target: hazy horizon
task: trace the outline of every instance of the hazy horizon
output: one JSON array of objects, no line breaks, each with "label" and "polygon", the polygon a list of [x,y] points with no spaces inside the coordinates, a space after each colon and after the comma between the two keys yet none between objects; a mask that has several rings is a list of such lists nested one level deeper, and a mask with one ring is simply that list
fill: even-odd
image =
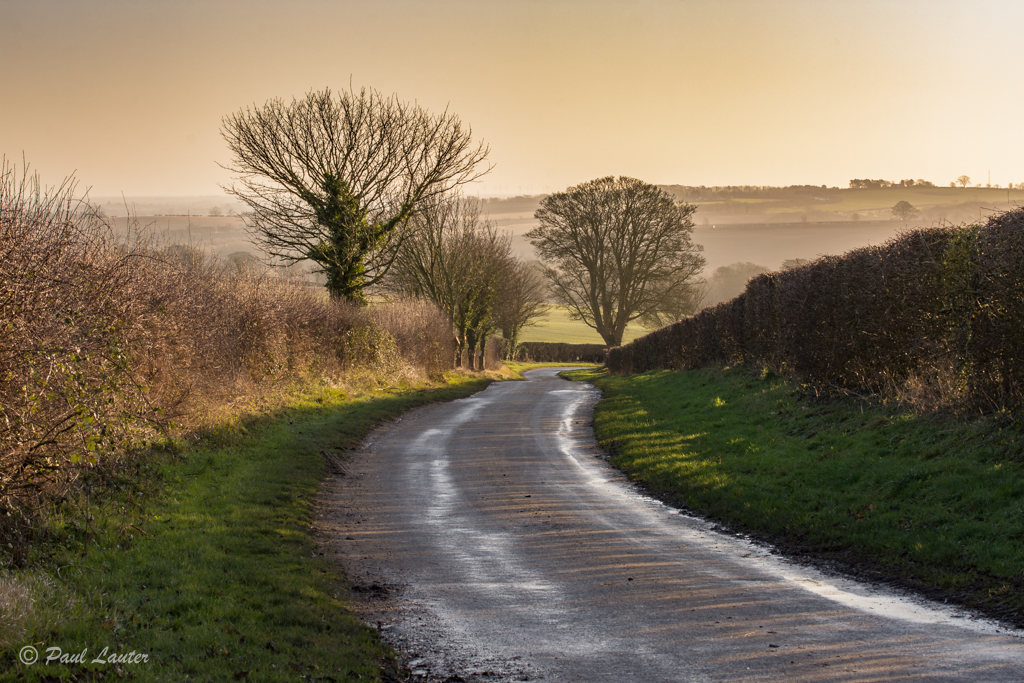
[{"label": "hazy horizon", "polygon": [[604,175],[628,175],[661,185],[784,185],[813,183],[843,186],[851,178],[924,178],[943,185],[962,174],[999,184],[1024,182],[1024,66],[1015,32],[1024,17],[1024,5],[1006,0],[960,3],[931,0],[839,1],[672,0],[519,2],[445,0],[431,3],[402,0],[331,2],[324,0],[143,3],[126,0],[34,0],[0,5],[0,37],[15,63],[4,75],[4,100],[0,108],[0,153],[20,165],[23,156],[49,185],[72,173],[97,196],[218,195],[231,176],[216,164],[230,161],[219,133],[221,118],[244,107],[323,88],[371,87],[438,112],[448,109],[472,126],[475,137],[489,142],[495,170],[466,192],[482,196],[540,195]]}]

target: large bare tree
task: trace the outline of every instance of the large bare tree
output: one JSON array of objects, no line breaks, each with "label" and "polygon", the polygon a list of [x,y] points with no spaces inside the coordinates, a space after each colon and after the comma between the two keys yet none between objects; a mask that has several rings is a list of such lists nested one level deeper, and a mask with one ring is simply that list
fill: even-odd
[{"label": "large bare tree", "polygon": [[477,178],[490,170],[481,166],[490,151],[484,143],[473,144],[470,129],[451,113],[433,115],[417,105],[405,103],[371,89],[333,93],[328,88],[287,103],[277,98],[224,117],[221,131],[235,159],[226,168],[236,174],[235,183],[224,189],[250,207],[245,219],[254,239],[269,255],[287,263],[311,259],[325,275],[330,294],[363,304],[364,288],[378,281],[391,266],[405,233],[407,222],[421,204]]},{"label": "large bare tree", "polygon": [[695,312],[700,296],[697,281],[705,263],[701,246],[691,243],[695,205],[676,203],[672,196],[648,183],[628,177],[607,177],[593,180],[546,197],[535,215],[541,225],[526,234],[544,263],[554,298],[567,307],[572,315],[597,331],[608,346],[619,346],[627,323],[636,320],[653,327]]}]

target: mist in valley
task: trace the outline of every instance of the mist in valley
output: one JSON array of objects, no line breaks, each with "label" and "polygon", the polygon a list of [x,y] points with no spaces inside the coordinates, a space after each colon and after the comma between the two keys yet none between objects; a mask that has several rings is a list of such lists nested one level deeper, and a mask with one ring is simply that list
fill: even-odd
[{"label": "mist in valley", "polygon": [[[941,224],[975,222],[995,212],[1024,204],[1024,190],[1005,188],[949,188],[928,186],[873,189],[800,187],[796,188],[737,188],[662,186],[679,200],[697,204],[693,241],[702,246],[705,260],[703,307],[726,301],[742,292],[749,278],[761,272],[781,269],[797,262],[808,262],[825,255],[840,255],[856,248],[881,244],[908,229]],[[251,240],[245,226],[244,206],[226,196],[211,195],[191,197],[102,197],[91,201],[121,234],[127,231],[129,224],[145,230],[165,245],[187,245],[229,263],[258,263],[270,272],[322,284],[322,279],[310,261],[283,268],[270,268],[264,253]],[[544,195],[524,195],[511,197],[480,197],[482,213],[499,229],[510,234],[513,252],[521,259],[534,262],[537,253],[524,234],[539,225],[534,215]],[[906,196],[920,207],[912,220],[905,223],[893,217],[892,206]]]}]

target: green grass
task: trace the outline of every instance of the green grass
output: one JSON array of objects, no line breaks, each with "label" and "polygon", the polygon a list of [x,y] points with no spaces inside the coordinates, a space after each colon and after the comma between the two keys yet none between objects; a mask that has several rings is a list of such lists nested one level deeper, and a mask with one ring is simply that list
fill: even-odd
[{"label": "green grass", "polygon": [[987,610],[992,614],[1024,625],[1024,433],[1005,417],[964,421],[934,416],[918,416],[856,399],[811,399],[800,386],[768,374],[763,377],[740,367],[682,372],[659,371],[627,377],[608,376],[604,370],[573,371],[566,375],[595,383],[605,394],[594,415],[599,444],[612,454],[612,463],[665,497],[737,529],[753,532],[791,549],[830,559]]},{"label": "green grass", "polygon": [[[548,342],[578,344],[604,344],[602,338],[593,328],[589,327],[579,320],[572,320],[567,307],[550,305],[545,316],[531,326],[524,328],[521,334],[521,342]],[[628,325],[622,338],[623,343],[627,343],[649,331],[637,325]]]},{"label": "green grass", "polygon": [[525,379],[521,374],[527,371],[540,368],[551,367],[598,367],[599,364],[582,362],[571,363],[553,362],[524,362],[508,361],[503,364],[511,373],[513,379],[521,380]]},{"label": "green grass", "polygon": [[336,390],[312,391],[272,415],[252,419],[244,427],[211,432],[191,448],[156,450],[131,475],[105,485],[93,494],[88,529],[80,513],[54,518],[49,542],[36,547],[35,574],[51,574],[49,584],[70,607],[56,625],[35,629],[0,655],[0,680],[93,680],[119,673],[106,664],[24,666],[17,661],[18,650],[29,641],[45,656],[45,648],[56,646],[69,654],[88,649],[88,661],[107,651],[146,653],[149,662],[120,665],[120,673],[138,680],[290,680],[376,680],[396,666],[393,652],[345,607],[345,579],[319,553],[312,527],[318,486],[326,473],[325,454],[342,456],[377,424],[419,404],[464,396],[483,388],[488,380],[455,375],[449,385],[347,396]]}]

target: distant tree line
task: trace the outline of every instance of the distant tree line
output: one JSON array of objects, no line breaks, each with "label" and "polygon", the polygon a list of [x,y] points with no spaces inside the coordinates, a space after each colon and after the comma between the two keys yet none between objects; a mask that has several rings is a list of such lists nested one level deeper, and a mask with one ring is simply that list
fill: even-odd
[{"label": "distant tree line", "polygon": [[[700,200],[711,201],[733,198],[788,199],[819,195],[823,191],[839,190],[844,188],[816,185],[762,186],[755,185],[697,186],[675,185],[659,185],[658,187],[682,201],[696,201]],[[930,188],[937,187],[934,183],[921,179],[907,179],[896,181],[881,179],[850,179],[849,189],[878,189],[915,187]]]},{"label": "distant tree line", "polygon": [[841,188],[830,188],[826,185],[758,186],[754,185],[726,186],[713,186],[657,185],[659,189],[675,197],[678,201],[721,200],[730,198],[789,199],[796,197],[811,196],[824,190],[837,190]]},{"label": "distant tree line", "polygon": [[480,199],[482,210],[486,213],[498,213],[533,212],[538,208],[540,201],[548,195],[546,194],[532,196],[524,195],[506,198],[484,198]]},{"label": "distant tree line", "polygon": [[913,187],[930,188],[937,187],[934,183],[920,179],[909,179],[901,180],[897,182],[881,179],[874,180],[870,179],[851,179],[848,186],[852,189],[873,189],[906,188]]}]

